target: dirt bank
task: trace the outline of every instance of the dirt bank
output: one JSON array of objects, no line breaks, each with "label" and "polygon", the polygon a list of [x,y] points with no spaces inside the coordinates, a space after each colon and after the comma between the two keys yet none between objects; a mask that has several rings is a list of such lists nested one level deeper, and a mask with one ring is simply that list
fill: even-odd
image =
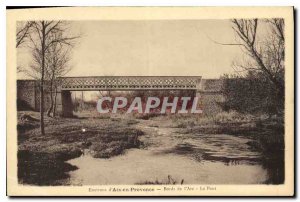
[{"label": "dirt bank", "polygon": [[109,118],[71,118],[63,119],[59,118],[53,119],[48,117],[45,122],[45,126],[46,136],[41,136],[38,121],[38,113],[30,112],[20,112],[18,124],[18,174],[20,183],[44,185],[56,185],[65,184],[64,179],[68,178],[67,172],[78,168],[67,163],[65,161],[81,156],[87,148],[93,157],[98,158],[109,158],[124,153],[125,150],[131,148],[137,148],[142,145],[138,137],[144,133],[132,127],[137,121]]}]

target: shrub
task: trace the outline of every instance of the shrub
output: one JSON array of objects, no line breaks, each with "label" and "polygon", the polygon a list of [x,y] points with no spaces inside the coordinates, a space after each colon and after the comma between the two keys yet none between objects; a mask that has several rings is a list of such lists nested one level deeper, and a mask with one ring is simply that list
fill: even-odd
[{"label": "shrub", "polygon": [[249,122],[253,120],[254,120],[255,117],[253,115],[247,114],[243,114],[233,110],[232,110],[228,112],[224,112],[218,113],[215,117],[215,122],[218,123],[238,122]]},{"label": "shrub", "polygon": [[244,78],[236,76],[226,77],[224,86],[223,90],[225,97],[225,101],[223,104],[224,111],[235,110],[242,113],[263,113],[271,115],[276,114],[281,114],[284,109],[284,96],[280,96],[279,92],[274,86],[270,80],[263,75],[256,73],[250,73]]}]

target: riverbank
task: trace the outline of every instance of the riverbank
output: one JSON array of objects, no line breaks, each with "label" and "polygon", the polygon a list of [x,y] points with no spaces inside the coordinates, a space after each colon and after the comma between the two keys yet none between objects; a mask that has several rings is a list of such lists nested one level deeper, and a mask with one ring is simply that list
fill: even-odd
[{"label": "riverbank", "polygon": [[273,156],[274,149],[279,150],[284,150],[284,128],[283,119],[280,117],[257,116],[246,114],[241,114],[233,111],[231,112],[224,112],[212,117],[181,116],[177,116],[172,119],[172,123],[171,127],[178,128],[177,132],[180,133],[205,134],[226,134],[240,136],[245,136],[256,140],[250,144],[254,147],[259,151],[267,153],[270,152]]},{"label": "riverbank", "polygon": [[91,155],[95,158],[109,158],[124,153],[125,150],[131,148],[137,148],[141,146],[141,142],[139,140],[139,136],[143,135],[143,132],[131,127],[136,121],[120,119],[96,118],[59,118],[55,119],[51,118],[46,118],[45,123],[46,136],[42,136],[40,132],[38,119],[39,115],[35,112],[20,112],[18,116],[18,175],[20,183],[43,185],[58,185],[66,183],[62,180],[68,178],[67,172],[78,169],[65,162],[66,161],[83,155],[85,150],[88,149]]}]

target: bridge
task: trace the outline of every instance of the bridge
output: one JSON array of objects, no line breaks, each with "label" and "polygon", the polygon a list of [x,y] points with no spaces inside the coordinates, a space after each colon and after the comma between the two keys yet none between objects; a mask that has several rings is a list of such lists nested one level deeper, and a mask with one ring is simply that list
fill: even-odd
[{"label": "bridge", "polygon": [[[58,85],[57,92],[57,110],[61,112],[61,115],[67,117],[73,115],[73,108],[71,96],[71,91],[124,91],[147,90],[194,90],[198,97],[201,93],[202,100],[209,100],[213,97],[213,100],[222,100],[221,90],[222,82],[218,79],[204,79],[200,76],[93,76],[91,77],[60,77],[57,81]],[[18,99],[22,99],[30,103],[33,109],[39,110],[39,94],[38,81],[32,80],[19,80],[17,87]],[[46,91],[46,98],[48,93]]]},{"label": "bridge", "polygon": [[67,117],[72,116],[73,111],[71,95],[70,91],[121,91],[144,90],[193,90],[197,91],[200,87],[201,77],[193,76],[95,76],[91,77],[60,77],[58,81],[59,84],[58,91],[61,102],[58,102],[58,109],[61,109],[63,116]]}]

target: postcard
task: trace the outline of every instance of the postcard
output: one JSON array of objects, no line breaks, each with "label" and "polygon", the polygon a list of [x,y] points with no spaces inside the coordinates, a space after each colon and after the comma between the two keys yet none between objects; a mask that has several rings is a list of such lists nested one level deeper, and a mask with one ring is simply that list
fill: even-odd
[{"label": "postcard", "polygon": [[293,7],[71,7],[45,8],[7,9],[7,195],[12,196],[294,196],[294,26]]}]

